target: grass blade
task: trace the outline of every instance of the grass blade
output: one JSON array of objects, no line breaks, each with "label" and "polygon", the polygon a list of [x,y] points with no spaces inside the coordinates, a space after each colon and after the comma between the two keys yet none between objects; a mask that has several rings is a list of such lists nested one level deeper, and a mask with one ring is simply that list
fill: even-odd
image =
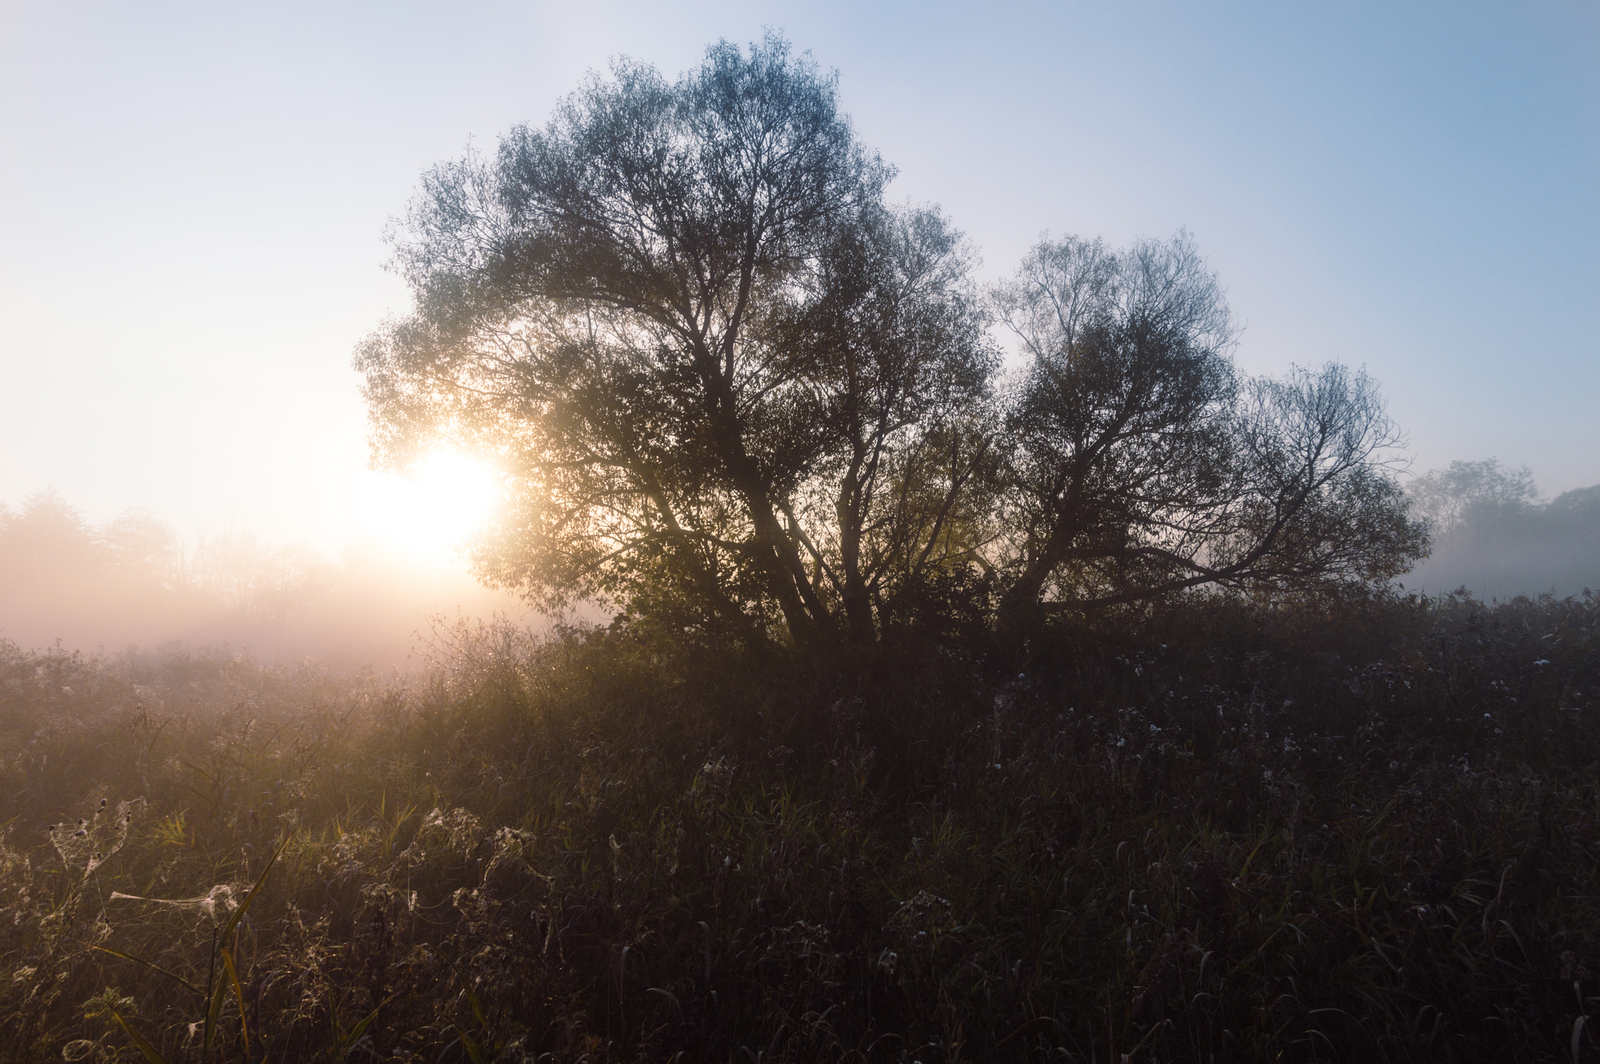
[{"label": "grass blade", "polygon": [[220,941],[226,943],[259,893],[274,864],[292,837],[291,833],[283,839],[270,857],[257,880],[238,907],[232,914],[223,929]]},{"label": "grass blade", "polygon": [[249,1042],[242,989],[230,951],[225,948],[221,951],[225,967],[234,991],[239,1014],[239,1018],[245,1060],[249,1059]]},{"label": "grass blade", "polygon": [[227,984],[222,980],[217,980],[204,1021],[201,1061],[209,1059],[221,1006],[226,994]]},{"label": "grass blade", "polygon": [[179,983],[201,997],[205,997],[205,993],[197,986],[186,979],[150,961],[116,949],[96,945],[94,949],[147,967]]},{"label": "grass blade", "polygon": [[483,1054],[476,1041],[462,1028],[458,1025],[453,1025],[463,1046],[473,1064],[483,1064]]},{"label": "grass blade", "polygon": [[167,1064],[165,1058],[142,1036],[128,1023],[120,1013],[113,1009],[111,1013],[115,1020],[125,1031],[133,1041],[135,1045],[151,1064]]},{"label": "grass blade", "polygon": [[373,1024],[382,1008],[394,999],[395,995],[391,995],[382,1001],[364,1018],[353,1027],[345,1040],[346,1043],[353,1046],[365,1033],[368,1028]]},{"label": "grass blade", "polygon": [[469,985],[464,984],[463,988],[474,1016],[480,1028],[487,1026],[487,1018],[486,1011],[481,1001]]}]

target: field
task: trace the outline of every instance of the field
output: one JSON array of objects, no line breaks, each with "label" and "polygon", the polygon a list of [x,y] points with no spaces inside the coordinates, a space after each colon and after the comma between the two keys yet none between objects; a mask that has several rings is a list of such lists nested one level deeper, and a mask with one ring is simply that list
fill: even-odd
[{"label": "field", "polygon": [[978,630],[909,630],[870,659],[756,660],[619,626],[534,639],[504,626],[457,625],[443,633],[432,668],[409,681],[341,678],[313,668],[265,668],[225,654],[136,653],[101,658],[0,646],[0,1052],[6,1061],[827,1061],[1600,1060],[1592,1017],[1600,986],[1600,601],[1385,598],[1269,608],[1202,598],[1121,622],[1059,627],[1025,646],[999,646]]}]

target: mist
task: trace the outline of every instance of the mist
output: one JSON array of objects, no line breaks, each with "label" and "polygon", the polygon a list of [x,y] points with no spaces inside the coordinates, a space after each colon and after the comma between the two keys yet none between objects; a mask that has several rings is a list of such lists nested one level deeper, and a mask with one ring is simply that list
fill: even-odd
[{"label": "mist", "polygon": [[1541,499],[1533,473],[1526,467],[1508,469],[1491,457],[1481,461],[1455,461],[1446,469],[1434,469],[1415,479],[1407,490],[1413,509],[1430,521],[1434,551],[1403,580],[1405,588],[1433,595],[1463,589],[1482,600],[1508,600],[1520,595],[1552,594],[1560,599],[1600,588],[1600,484],[1565,492],[1547,501]]},{"label": "mist", "polygon": [[[98,526],[54,490],[33,493],[14,508],[0,502],[0,638],[25,650],[57,647],[97,654],[142,650],[231,652],[265,664],[310,661],[337,672],[405,672],[422,667],[440,629],[460,619],[504,617],[520,626],[544,631],[551,619],[530,610],[515,594],[482,587],[459,560],[420,558],[373,539],[353,541],[333,556],[302,543],[270,544],[247,530],[227,528],[185,536],[150,509],[133,508]],[[1404,589],[1434,596],[1462,589],[1485,601],[1546,594],[1564,598],[1600,588],[1600,484],[1542,500],[1530,469],[1508,469],[1493,459],[1457,462],[1414,478],[1407,492],[1413,510],[1430,521],[1433,553],[1401,580]]]},{"label": "mist", "polygon": [[127,650],[226,651],[266,664],[311,661],[336,672],[403,672],[422,667],[436,630],[459,619],[503,617],[521,626],[544,630],[549,619],[528,609],[515,595],[482,587],[458,560],[419,558],[375,540],[354,541],[332,556],[303,543],[270,544],[248,530],[227,528],[185,536],[149,509],[130,509],[102,525],[92,525],[70,501],[48,489],[29,496],[14,509],[0,502],[0,638],[26,650],[56,647],[93,653],[120,653]]}]

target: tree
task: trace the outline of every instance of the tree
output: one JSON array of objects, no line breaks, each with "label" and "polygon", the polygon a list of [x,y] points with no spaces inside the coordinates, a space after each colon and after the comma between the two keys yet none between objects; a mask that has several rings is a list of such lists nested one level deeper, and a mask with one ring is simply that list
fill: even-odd
[{"label": "tree", "polygon": [[[971,618],[975,587],[998,589],[1004,622],[1016,626],[1056,609],[1112,606],[1208,584],[1277,591],[1333,580],[1384,580],[1426,549],[1424,529],[1407,517],[1386,456],[1400,441],[1369,378],[1334,365],[1277,382],[1242,380],[1229,358],[1235,330],[1218,283],[1186,236],[1113,252],[1097,241],[1044,242],[987,302],[970,281],[974,253],[937,209],[886,205],[890,168],[857,142],[828,78],[773,36],[747,52],[722,42],[672,84],[646,65],[623,60],[564,100],[544,129],[515,128],[490,159],[473,153],[432,170],[392,240],[416,309],[372,335],[358,351],[378,463],[398,468],[435,446],[459,447],[496,460],[511,503],[473,553],[480,575],[552,609],[584,597],[614,602],[655,624],[708,631],[756,645],[782,638],[802,647],[872,642],[895,624],[958,600]],[[987,333],[995,314],[1021,339],[1027,364],[997,396],[998,354]]]},{"label": "tree", "polygon": [[554,607],[584,595],[624,603],[655,617],[762,642],[777,629],[802,646],[869,639],[894,612],[898,595],[935,568],[974,551],[962,509],[988,450],[981,414],[995,363],[965,243],[935,209],[886,208],[882,192],[893,171],[859,145],[836,103],[834,82],[771,35],[747,54],[724,42],[710,48],[702,65],[669,85],[653,68],[624,60],[564,101],[543,131],[520,126],[503,139],[493,161],[472,155],[433,170],[395,237],[397,265],[415,293],[416,313],[372,336],[359,350],[378,461],[397,467],[442,441],[495,456],[508,481],[513,506],[475,551],[481,574]]},{"label": "tree", "polygon": [[0,597],[44,596],[78,594],[102,586],[107,564],[103,541],[79,509],[69,504],[53,487],[29,495],[18,512],[0,511]]},{"label": "tree", "polygon": [[1542,505],[1532,472],[1525,467],[1510,469],[1493,457],[1482,461],[1453,461],[1448,468],[1431,470],[1413,480],[1407,492],[1412,506],[1430,525],[1439,549],[1407,582],[1436,590],[1461,587],[1486,598],[1542,593],[1575,594],[1600,585],[1600,486],[1569,491]]},{"label": "tree", "polygon": [[1413,508],[1428,521],[1434,534],[1449,543],[1462,530],[1481,531],[1485,524],[1503,523],[1506,519],[1524,515],[1537,502],[1539,493],[1530,469],[1525,466],[1515,469],[1504,469],[1495,457],[1479,462],[1453,461],[1448,469],[1427,471],[1410,485],[1408,492]]},{"label": "tree", "polygon": [[1013,628],[1032,623],[1043,613],[1135,602],[1201,585],[1282,589],[1331,580],[1390,579],[1427,550],[1425,529],[1407,517],[1400,491],[1386,471],[1385,451],[1402,443],[1369,378],[1332,364],[1317,373],[1297,369],[1284,381],[1241,381],[1229,357],[1236,333],[1220,287],[1185,233],[1168,242],[1140,242],[1122,253],[1073,237],[1039,244],[994,298],[1001,320],[1019,337],[1027,360],[1006,401],[1008,537],[1001,543],[1010,580],[1001,603],[1002,620]]},{"label": "tree", "polygon": [[101,529],[101,536],[109,556],[109,570],[114,579],[126,587],[144,590],[180,590],[184,585],[184,543],[176,530],[147,508],[134,507],[125,510]]}]

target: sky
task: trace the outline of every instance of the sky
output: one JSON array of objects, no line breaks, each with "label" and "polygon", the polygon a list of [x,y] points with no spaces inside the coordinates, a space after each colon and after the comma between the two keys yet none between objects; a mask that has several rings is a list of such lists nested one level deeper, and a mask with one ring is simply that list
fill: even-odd
[{"label": "sky", "polygon": [[[49,485],[97,521],[145,505],[184,530],[227,525],[332,551],[394,519],[393,484],[367,469],[365,409],[350,354],[366,333],[409,307],[382,237],[430,165],[494,143],[517,122],[544,123],[558,99],[621,54],[678,74],[718,38],[748,44],[770,26],[839,75],[840,97],[862,140],[899,168],[893,199],[937,203],[982,251],[984,278],[1004,278],[1043,233],[1101,236],[1114,245],[1188,229],[1222,281],[1245,331],[1236,358],[1252,374],[1333,360],[1368,369],[1410,439],[1415,472],[1486,457],[1532,468],[1545,497],[1600,481],[1600,4],[1572,3],[900,3],[623,2],[547,3],[34,3],[0,0],[0,502],[14,506]],[[436,493],[416,497],[422,510],[454,505]]]}]

